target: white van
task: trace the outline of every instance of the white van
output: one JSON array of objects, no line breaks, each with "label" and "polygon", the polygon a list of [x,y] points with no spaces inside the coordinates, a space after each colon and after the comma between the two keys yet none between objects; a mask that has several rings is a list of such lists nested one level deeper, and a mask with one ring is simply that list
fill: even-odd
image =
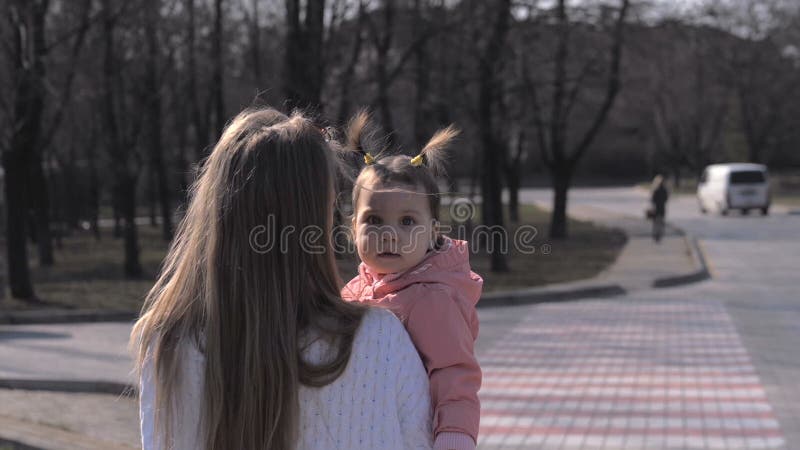
[{"label": "white van", "polygon": [[758,164],[742,163],[734,163],[732,164],[716,164],[707,166],[703,173],[698,185],[697,195],[700,211],[704,214],[708,211],[715,211],[725,216],[731,209],[739,209],[744,214],[748,214],[751,209],[759,209],[764,216],[768,214],[771,201],[768,178],[768,172],[766,166]]}]

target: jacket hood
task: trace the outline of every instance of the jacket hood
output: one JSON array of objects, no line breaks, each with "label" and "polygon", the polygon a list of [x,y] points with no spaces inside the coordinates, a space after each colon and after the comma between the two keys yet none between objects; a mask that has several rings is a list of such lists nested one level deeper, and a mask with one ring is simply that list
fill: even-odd
[{"label": "jacket hood", "polygon": [[478,274],[471,271],[469,261],[469,249],[466,241],[452,239],[445,237],[442,248],[432,252],[417,265],[401,273],[381,275],[375,273],[362,262],[359,267],[359,276],[363,285],[373,286],[373,298],[381,297],[416,283],[437,283],[444,284],[452,288],[464,300],[473,306],[479,301],[482,290],[483,280]]}]

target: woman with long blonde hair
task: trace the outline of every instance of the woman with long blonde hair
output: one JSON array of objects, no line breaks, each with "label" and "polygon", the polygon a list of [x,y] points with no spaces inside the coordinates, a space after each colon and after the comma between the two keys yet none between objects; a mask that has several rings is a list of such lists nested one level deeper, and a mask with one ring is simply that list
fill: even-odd
[{"label": "woman with long blonde hair", "polygon": [[430,402],[426,372],[401,323],[390,312],[343,302],[331,244],[335,171],[335,162],[322,132],[298,112],[287,117],[274,109],[246,109],[231,122],[205,162],[192,189],[188,209],[130,338],[140,376],[140,412],[143,448],[208,449],[236,449],[431,448],[432,442]]}]

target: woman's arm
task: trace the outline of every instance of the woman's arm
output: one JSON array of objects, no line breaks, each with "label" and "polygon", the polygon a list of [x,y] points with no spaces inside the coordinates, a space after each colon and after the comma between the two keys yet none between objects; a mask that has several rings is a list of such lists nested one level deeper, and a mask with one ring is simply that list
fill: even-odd
[{"label": "woman's arm", "polygon": [[156,444],[154,432],[155,414],[155,392],[156,388],[154,380],[154,369],[151,354],[148,350],[147,356],[143,364],[139,387],[139,411],[142,448],[146,450],[159,448]]},{"label": "woman's arm", "polygon": [[[204,366],[204,359],[201,353],[192,346],[182,346],[179,375],[173,384],[177,391],[173,394],[177,397],[176,408],[173,412],[172,425],[172,431],[175,450],[200,448],[200,433],[199,424],[202,410]],[[158,405],[156,398],[156,388],[155,367],[151,353],[149,350],[143,365],[139,385],[140,421],[142,444],[143,450],[155,450],[165,448],[163,436],[158,435],[164,432],[163,422],[156,425],[156,412]]]}]

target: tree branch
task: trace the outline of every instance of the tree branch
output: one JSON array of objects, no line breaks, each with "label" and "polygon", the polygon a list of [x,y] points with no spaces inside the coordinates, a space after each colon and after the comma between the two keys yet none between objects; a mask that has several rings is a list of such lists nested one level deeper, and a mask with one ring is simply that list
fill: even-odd
[{"label": "tree branch", "polygon": [[629,7],[629,0],[622,0],[621,6],[618,18],[615,25],[614,36],[610,66],[610,72],[606,91],[606,95],[602,106],[590,128],[585,134],[577,146],[575,152],[569,158],[570,164],[575,164],[583,155],[586,151],[605,120],[608,113],[613,105],[617,94],[620,88],[620,69],[624,36],[624,30],[625,20]]},{"label": "tree branch", "polygon": [[[50,122],[50,127],[42,135],[40,149],[46,149],[52,140],[63,119],[64,112],[67,104],[70,101],[73,83],[77,67],[77,60],[84,43],[86,35],[91,23],[89,19],[92,5],[91,0],[83,0],[83,14],[82,27],[79,28],[71,50],[69,69],[61,97],[59,101],[53,118]],[[98,13],[96,17],[102,17],[102,13]]]},{"label": "tree branch", "polygon": [[584,66],[576,79],[575,79],[573,87],[568,95],[568,99],[565,106],[562,119],[565,124],[576,101],[585,80],[596,64],[599,57],[596,56],[587,62]]},{"label": "tree branch", "polygon": [[553,159],[557,162],[561,162],[564,158],[564,147],[566,138],[563,127],[562,112],[566,73],[566,64],[569,53],[569,26],[566,8],[566,0],[559,0],[557,5],[558,25],[558,41],[554,65],[553,92],[550,123],[551,150],[553,154]]},{"label": "tree branch", "polygon": [[542,116],[541,106],[539,102],[536,84],[532,80],[527,69],[527,64],[523,61],[522,75],[523,81],[528,88],[533,112],[533,119],[537,137],[537,141],[539,146],[543,162],[548,167],[552,167],[553,160],[549,153],[550,149],[547,143],[546,131]]}]

